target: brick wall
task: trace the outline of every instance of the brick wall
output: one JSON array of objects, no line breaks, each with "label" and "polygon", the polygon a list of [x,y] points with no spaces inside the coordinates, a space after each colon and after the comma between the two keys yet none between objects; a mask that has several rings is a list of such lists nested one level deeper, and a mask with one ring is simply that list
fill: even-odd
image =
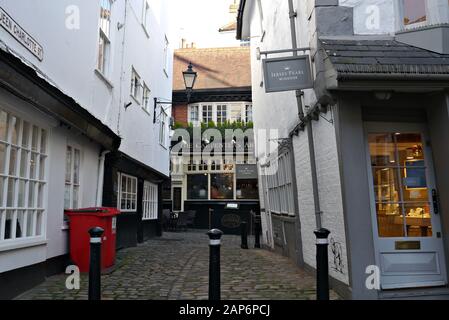
[{"label": "brick wall", "polygon": [[[329,272],[332,277],[347,284],[349,283],[345,227],[344,222],[340,175],[335,130],[334,125],[322,119],[313,122],[313,129],[320,204],[322,213],[322,225],[331,231],[329,251]],[[316,267],[316,255],[315,236],[313,232],[316,228],[315,213],[312,187],[312,183],[307,135],[307,131],[299,133],[299,137],[294,139],[294,145],[298,190],[299,208],[301,223],[301,231],[304,259],[307,264]],[[331,119],[330,111],[324,117]],[[334,260],[336,254],[340,259]]]},{"label": "brick wall", "polygon": [[172,110],[172,114],[175,121],[184,125],[188,125],[188,109],[187,105],[183,104],[181,105],[174,105]]}]

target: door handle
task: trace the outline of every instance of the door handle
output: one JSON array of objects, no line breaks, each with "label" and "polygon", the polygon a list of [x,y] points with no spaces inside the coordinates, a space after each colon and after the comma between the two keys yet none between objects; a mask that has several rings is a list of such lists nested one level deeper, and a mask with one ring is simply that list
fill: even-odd
[{"label": "door handle", "polygon": [[439,197],[436,189],[433,189],[432,192],[432,199],[434,211],[434,214],[438,215],[439,213]]}]

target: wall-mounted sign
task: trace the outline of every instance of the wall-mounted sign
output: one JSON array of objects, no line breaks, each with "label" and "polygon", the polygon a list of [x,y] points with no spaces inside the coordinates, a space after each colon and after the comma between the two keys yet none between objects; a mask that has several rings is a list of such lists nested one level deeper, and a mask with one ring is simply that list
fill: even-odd
[{"label": "wall-mounted sign", "polygon": [[0,7],[0,25],[8,32],[19,42],[35,56],[41,61],[43,60],[43,49],[41,45],[35,40],[18,24]]},{"label": "wall-mounted sign", "polygon": [[263,64],[265,83],[265,89],[267,93],[274,92],[308,89],[313,87],[313,81],[311,76],[309,55],[302,55],[304,56],[285,57],[281,58],[265,59],[263,60]]},{"label": "wall-mounted sign", "polygon": [[257,179],[258,177],[257,169],[257,165],[253,164],[239,164],[237,165],[236,166],[236,178],[239,179]]}]

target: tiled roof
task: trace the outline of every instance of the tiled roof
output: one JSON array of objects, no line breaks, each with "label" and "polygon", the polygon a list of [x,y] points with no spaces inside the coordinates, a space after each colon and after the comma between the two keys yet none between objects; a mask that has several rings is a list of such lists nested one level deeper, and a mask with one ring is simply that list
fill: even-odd
[{"label": "tiled roof", "polygon": [[198,72],[198,77],[194,89],[213,89],[230,88],[251,87],[251,74],[250,51],[249,47],[233,47],[231,48],[184,49],[175,50],[174,59],[174,76],[173,91],[185,90],[184,82],[182,72],[186,70],[190,61],[194,70]]},{"label": "tiled roof", "polygon": [[322,46],[337,72],[343,74],[391,74],[414,75],[435,75],[440,74],[445,75],[449,75],[449,55],[445,55],[436,53],[423,49],[404,44],[394,40],[359,40],[321,39],[320,40]]}]

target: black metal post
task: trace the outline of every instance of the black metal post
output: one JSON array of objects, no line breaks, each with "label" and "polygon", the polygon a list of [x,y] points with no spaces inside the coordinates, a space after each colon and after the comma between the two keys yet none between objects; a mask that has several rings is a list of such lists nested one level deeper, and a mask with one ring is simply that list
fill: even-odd
[{"label": "black metal post", "polygon": [[209,300],[214,301],[219,301],[221,298],[220,263],[220,255],[221,239],[223,232],[218,229],[211,229],[207,234],[209,237],[210,241],[209,245],[210,249],[209,270]]},{"label": "black metal post", "polygon": [[248,249],[247,232],[247,223],[248,222],[245,221],[241,222],[241,248],[244,249]]},{"label": "black metal post", "polygon": [[321,229],[314,231],[316,238],[316,245],[317,249],[316,253],[317,273],[317,300],[329,300],[329,277],[328,254],[328,244],[329,246],[328,238],[330,231],[326,229],[322,228]]},{"label": "black metal post", "polygon": [[260,234],[261,224],[260,217],[256,216],[254,216],[254,220],[255,238],[255,248],[261,248],[260,239]]},{"label": "black metal post", "polygon": [[101,300],[101,248],[102,236],[104,231],[101,227],[96,227],[89,230],[90,238],[90,260],[89,275],[89,279],[88,300]]}]

